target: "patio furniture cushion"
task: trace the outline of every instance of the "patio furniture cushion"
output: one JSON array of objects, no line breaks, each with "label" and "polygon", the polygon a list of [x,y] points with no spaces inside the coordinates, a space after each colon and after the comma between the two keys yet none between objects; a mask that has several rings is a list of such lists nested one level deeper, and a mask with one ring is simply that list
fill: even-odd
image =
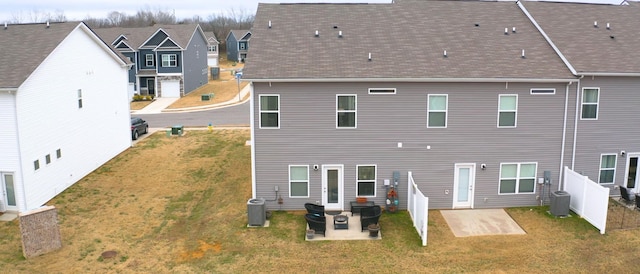
[{"label": "patio furniture cushion", "polygon": [[323,205],[319,205],[311,203],[305,203],[305,209],[306,209],[308,213],[317,214],[324,216],[325,214],[325,209]]}]

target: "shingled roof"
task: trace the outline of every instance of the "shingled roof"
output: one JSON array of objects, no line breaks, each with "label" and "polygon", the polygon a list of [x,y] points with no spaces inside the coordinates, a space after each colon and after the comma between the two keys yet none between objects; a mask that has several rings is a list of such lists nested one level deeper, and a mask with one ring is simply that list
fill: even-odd
[{"label": "shingled roof", "polygon": [[9,25],[5,28],[0,29],[0,63],[0,88],[6,88],[17,89],[27,78],[51,53],[80,23],[78,22],[70,22],[66,23],[50,23],[47,28],[47,24],[21,24]]},{"label": "shingled roof", "polygon": [[200,31],[197,24],[178,24],[176,25],[157,25],[146,27],[127,28],[125,27],[103,28],[94,30],[98,35],[109,44],[113,43],[117,38],[123,35],[127,38],[126,43],[135,49],[137,49],[143,45],[147,40],[159,30],[166,32],[168,36],[180,46],[185,49],[196,31]]},{"label": "shingled roof", "polygon": [[393,4],[259,4],[252,32],[252,44],[244,71],[244,79],[256,81],[329,79],[334,80],[384,80],[389,81],[476,80],[561,79],[574,78],[567,67],[514,2],[419,1],[401,1]]},{"label": "shingled roof", "polygon": [[607,5],[585,4],[557,3],[525,2],[524,6],[574,68],[578,74],[619,73],[640,73],[640,3],[630,2],[625,5]]}]

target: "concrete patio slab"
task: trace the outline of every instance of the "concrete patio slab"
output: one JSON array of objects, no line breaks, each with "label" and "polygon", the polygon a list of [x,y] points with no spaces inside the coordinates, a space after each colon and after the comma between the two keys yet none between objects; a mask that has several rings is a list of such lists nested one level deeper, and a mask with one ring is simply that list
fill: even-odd
[{"label": "concrete patio slab", "polygon": [[0,221],[8,222],[11,221],[15,220],[18,216],[18,214],[16,213],[8,213],[8,212],[1,215],[0,216]]},{"label": "concrete patio slab", "polygon": [[[325,236],[318,234],[314,235],[313,239],[307,239],[305,235],[306,241],[316,241],[339,240],[382,240],[382,232],[384,228],[384,224],[380,224],[380,230],[377,237],[370,237],[367,230],[361,232],[360,220],[360,216],[358,215],[351,216],[349,212],[342,212],[341,215],[345,215],[349,217],[348,229],[334,229],[333,220],[334,216],[332,215],[325,214],[327,223]],[[308,226],[305,228],[308,229]]]},{"label": "concrete patio slab", "polygon": [[502,209],[476,209],[472,210],[441,210],[440,212],[456,237],[480,236],[489,235],[519,235],[526,234],[514,220]]}]

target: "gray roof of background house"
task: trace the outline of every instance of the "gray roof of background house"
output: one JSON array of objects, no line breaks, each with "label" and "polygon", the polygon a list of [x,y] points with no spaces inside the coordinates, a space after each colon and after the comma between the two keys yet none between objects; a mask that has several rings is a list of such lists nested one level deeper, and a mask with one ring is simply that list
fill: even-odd
[{"label": "gray roof of background house", "polygon": [[[626,5],[605,5],[558,3],[524,2],[525,7],[578,73],[640,73],[640,3],[630,2]],[[594,22],[598,23],[598,28],[594,27]],[[608,22],[611,29],[605,28]]]},{"label": "gray roof of background house", "polygon": [[0,30],[0,65],[0,88],[18,88],[51,53],[80,23],[78,22],[68,22],[66,23],[50,23],[48,29],[44,23],[36,24],[9,24],[5,30],[3,25]]},{"label": "gray roof of background house", "polygon": [[[489,78],[518,79],[565,79],[574,77],[555,52],[515,3],[511,2],[423,1],[403,1],[393,4],[260,4],[252,30],[252,46],[249,50],[243,78],[252,80],[289,79],[369,79],[373,78],[390,79],[431,79],[462,78],[485,79]],[[509,35],[504,34],[505,27],[509,29]],[[319,30],[319,37],[314,36],[315,30]],[[526,58],[520,57],[524,48]],[[343,35],[342,39],[337,36],[340,30]],[[372,56],[372,61],[368,61],[369,52]],[[512,33],[512,27],[516,27],[516,33]],[[272,27],[267,28],[270,20]],[[447,57],[443,56],[446,49]]]},{"label": "gray roof of background house", "polygon": [[137,50],[140,47],[160,29],[166,32],[172,40],[176,42],[181,48],[186,48],[190,40],[197,29],[198,24],[178,24],[176,25],[157,25],[146,27],[128,28],[124,27],[106,28],[95,29],[94,31],[104,40],[109,44],[113,43],[117,38],[123,35],[127,38],[126,43],[130,46]]},{"label": "gray roof of background house", "polygon": [[[249,30],[230,30],[229,33],[229,35],[235,35],[233,36],[237,39],[235,40],[241,40],[245,35],[251,31]],[[228,39],[228,36],[227,37]]]}]

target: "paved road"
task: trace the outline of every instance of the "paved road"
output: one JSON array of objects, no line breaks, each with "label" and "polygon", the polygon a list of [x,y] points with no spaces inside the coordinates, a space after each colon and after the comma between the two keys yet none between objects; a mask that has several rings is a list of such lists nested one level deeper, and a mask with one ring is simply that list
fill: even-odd
[{"label": "paved road", "polygon": [[170,127],[176,125],[182,125],[186,127],[206,127],[210,122],[214,127],[221,126],[237,126],[241,125],[245,126],[249,126],[250,122],[250,111],[249,102],[248,101],[239,105],[229,106],[210,110],[170,113],[148,114],[132,114],[132,116],[139,117],[147,121],[150,128],[155,128]]}]

